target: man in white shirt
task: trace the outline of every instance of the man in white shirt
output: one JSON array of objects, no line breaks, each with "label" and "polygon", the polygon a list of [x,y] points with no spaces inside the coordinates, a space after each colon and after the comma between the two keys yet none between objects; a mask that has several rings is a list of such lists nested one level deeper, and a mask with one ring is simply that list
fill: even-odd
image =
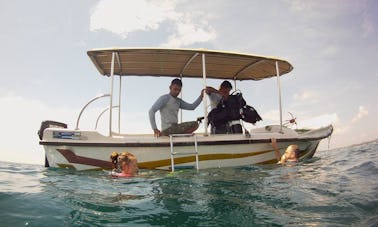
[{"label": "man in white shirt", "polygon": [[[188,103],[177,97],[181,91],[182,87],[182,83],[180,79],[176,78],[171,83],[169,87],[170,92],[158,98],[149,111],[149,117],[150,123],[156,137],[163,135],[175,134],[186,133],[190,133],[194,131],[198,128],[198,121],[186,122],[178,124],[178,113],[179,109],[193,110],[201,103],[203,94],[201,93],[200,95],[192,104]],[[161,126],[162,132],[157,128],[155,118],[155,113],[160,110],[161,122]]]}]

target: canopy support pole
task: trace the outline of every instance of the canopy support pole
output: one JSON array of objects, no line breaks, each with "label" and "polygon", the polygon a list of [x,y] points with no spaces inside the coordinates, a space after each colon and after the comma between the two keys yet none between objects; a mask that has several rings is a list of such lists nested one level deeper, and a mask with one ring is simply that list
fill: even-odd
[{"label": "canopy support pole", "polygon": [[118,107],[119,107],[118,110],[118,133],[120,134],[121,116],[121,97],[122,81],[122,76],[119,76],[119,97],[117,98],[119,98],[118,102],[119,100]]},{"label": "canopy support pole", "polygon": [[115,54],[117,53],[113,52],[112,53],[111,70],[110,75],[111,79],[110,96],[109,114],[109,136],[112,136],[112,118],[113,100],[113,92],[114,74],[114,68]]},{"label": "canopy support pole", "polygon": [[208,116],[207,109],[207,104],[206,89],[207,85],[206,84],[206,64],[205,55],[206,54],[202,53],[202,60],[203,78],[203,85],[204,89],[203,91],[203,95],[202,100],[203,98],[204,114],[204,135],[207,136],[208,134],[208,121],[207,114]]},{"label": "canopy support pole", "polygon": [[[183,110],[180,108],[179,107],[180,119],[179,123],[182,123],[183,121]],[[180,93],[180,98],[183,99],[183,88]],[[181,73],[180,75],[180,79],[183,84],[183,77]]]},{"label": "canopy support pole", "polygon": [[[121,97],[122,81],[122,76],[120,73],[119,78],[119,90],[118,103],[119,101],[118,108],[118,132],[120,135],[121,115]],[[122,67],[119,54],[117,53],[119,52],[115,52],[115,57],[118,64],[118,66],[122,73]],[[115,62],[114,63],[115,65]]]},{"label": "canopy support pole", "polygon": [[276,73],[277,77],[278,93],[279,108],[280,114],[280,133],[284,132],[282,130],[283,125],[282,122],[282,108],[281,93],[280,76],[278,61],[276,61]]},{"label": "canopy support pole", "polygon": [[[199,54],[200,53],[195,53],[186,63],[182,69],[180,73],[180,77],[181,81],[183,80],[183,76],[184,72],[191,63]],[[183,113],[182,109],[178,110],[180,111],[180,123],[182,123]],[[182,92],[181,90],[180,97],[182,99],[183,90]]]}]

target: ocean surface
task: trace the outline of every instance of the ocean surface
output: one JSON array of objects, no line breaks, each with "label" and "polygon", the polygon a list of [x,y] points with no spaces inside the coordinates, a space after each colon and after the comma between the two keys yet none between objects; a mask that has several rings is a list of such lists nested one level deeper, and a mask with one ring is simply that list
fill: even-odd
[{"label": "ocean surface", "polygon": [[164,171],[142,171],[139,177],[124,179],[111,178],[108,171],[94,171],[78,172],[62,169],[48,169],[43,166],[0,162],[0,226],[378,226],[378,142],[373,142],[345,148],[325,151],[318,151],[312,159],[294,166],[268,165],[258,165],[234,168],[202,170],[182,170],[171,174]]}]

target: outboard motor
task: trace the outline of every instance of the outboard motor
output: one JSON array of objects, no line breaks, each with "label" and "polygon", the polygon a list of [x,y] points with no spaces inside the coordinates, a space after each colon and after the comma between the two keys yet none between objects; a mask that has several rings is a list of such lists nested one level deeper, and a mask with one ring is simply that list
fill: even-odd
[{"label": "outboard motor", "polygon": [[[41,140],[42,140],[44,131],[47,128],[67,128],[67,124],[59,122],[46,120],[42,122],[39,130],[38,131],[38,135],[40,139]],[[49,167],[50,166],[48,160],[47,161],[47,157],[45,154],[45,167]]]},{"label": "outboard motor", "polygon": [[38,131],[38,135],[40,139],[41,140],[42,140],[44,131],[47,128],[67,128],[67,124],[59,122],[47,120],[42,122],[39,130]]}]

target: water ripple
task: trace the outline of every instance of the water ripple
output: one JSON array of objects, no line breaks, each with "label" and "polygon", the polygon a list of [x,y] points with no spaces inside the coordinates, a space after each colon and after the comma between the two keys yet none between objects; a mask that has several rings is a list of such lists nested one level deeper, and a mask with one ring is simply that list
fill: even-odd
[{"label": "water ripple", "polygon": [[184,170],[171,174],[164,171],[142,171],[139,177],[124,179],[112,178],[107,171],[88,171],[80,172],[63,169],[48,169],[38,166],[9,163],[0,163],[0,218],[6,226],[28,225],[33,226],[124,226],[125,224],[135,226],[298,226],[376,226],[378,214],[377,152],[378,143],[362,145],[317,153],[317,157],[294,166],[269,165],[203,170],[198,171]]}]

